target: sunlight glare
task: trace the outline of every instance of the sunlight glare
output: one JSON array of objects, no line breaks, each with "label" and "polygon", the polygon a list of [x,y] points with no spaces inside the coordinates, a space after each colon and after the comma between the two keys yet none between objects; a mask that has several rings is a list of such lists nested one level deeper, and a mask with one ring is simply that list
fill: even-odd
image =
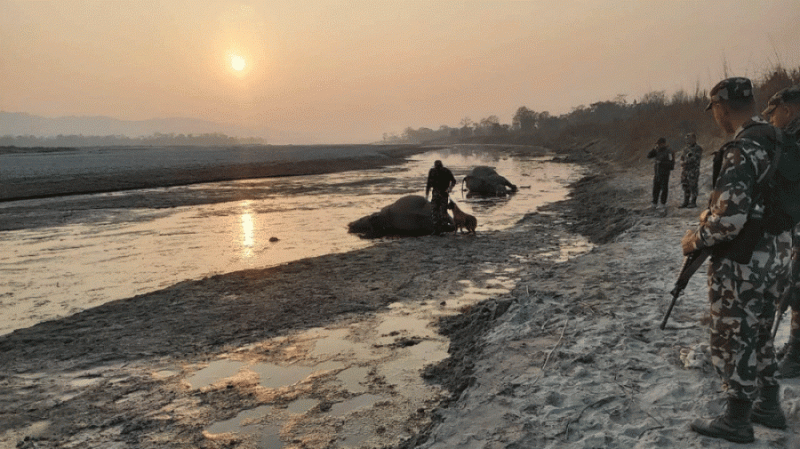
[{"label": "sunlight glare", "polygon": [[231,66],[234,70],[238,71],[242,71],[245,67],[246,66],[246,62],[244,58],[238,55],[232,55],[231,58]]},{"label": "sunlight glare", "polygon": [[243,212],[241,216],[242,236],[241,245],[242,243],[242,256],[245,258],[249,258],[253,256],[253,249],[255,242],[254,222],[252,213],[250,209],[250,201],[246,201],[242,203],[243,208]]}]

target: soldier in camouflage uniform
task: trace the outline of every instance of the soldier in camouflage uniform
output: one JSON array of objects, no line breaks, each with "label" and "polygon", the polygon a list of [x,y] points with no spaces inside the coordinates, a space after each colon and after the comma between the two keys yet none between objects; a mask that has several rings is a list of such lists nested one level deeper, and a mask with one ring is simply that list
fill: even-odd
[{"label": "soldier in camouflage uniform", "polygon": [[697,207],[696,202],[698,194],[698,185],[701,159],[702,157],[702,148],[696,142],[696,136],[693,132],[686,135],[686,146],[680,156],[680,162],[682,170],[681,177],[681,183],[684,194],[684,201],[680,208]]},{"label": "soldier in camouflage uniform", "polygon": [[446,229],[446,227],[449,222],[447,209],[449,194],[452,187],[456,185],[456,181],[451,171],[445,167],[440,160],[436,160],[433,167],[429,172],[426,187],[426,200],[430,191],[432,190],[431,201],[431,209],[434,231],[434,235],[441,235]]},{"label": "soldier in camouflage uniform", "polygon": [[[792,260],[790,292],[792,300],[789,302],[792,308],[790,337],[787,351],[778,367],[782,378],[792,378],[800,376],[800,304],[797,303],[800,299],[800,224],[793,229],[792,244]],[[761,113],[775,126],[783,130],[787,138],[793,138],[800,144],[800,84],[779,91],[769,100],[767,108]]]},{"label": "soldier in camouflage uniform", "polygon": [[774,135],[771,126],[756,116],[752,85],[748,78],[727,78],[713,87],[709,106],[719,127],[736,137],[720,149],[720,167],[709,200],[708,209],[701,214],[698,229],[688,231],[681,242],[684,255],[703,248],[712,248],[712,254],[708,270],[712,363],[723,382],[723,388],[726,392],[727,406],[724,414],[712,420],[698,419],[691,424],[691,429],[704,435],[741,443],[754,442],[753,422],[777,428],[786,427],[786,420],[778,400],[780,388],[776,378],[777,365],[770,333],[777,299],[787,283],[791,245],[789,232],[774,235],[766,231],[762,233],[749,262],[741,263],[732,260],[724,251],[724,244],[733,240],[740,233],[753,210],[763,210],[762,204],[753,204],[758,177],[767,170],[775,145],[765,136]]}]

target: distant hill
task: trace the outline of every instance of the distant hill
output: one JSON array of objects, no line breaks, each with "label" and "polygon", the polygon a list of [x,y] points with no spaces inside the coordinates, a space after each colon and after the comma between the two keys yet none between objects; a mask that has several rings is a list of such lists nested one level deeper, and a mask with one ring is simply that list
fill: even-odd
[{"label": "distant hill", "polygon": [[231,137],[244,138],[259,137],[270,143],[300,143],[308,141],[308,137],[297,133],[277,132],[267,129],[253,129],[232,124],[224,124],[204,120],[187,118],[173,118],[153,119],[134,121],[117,119],[105,116],[81,117],[72,116],[49,118],[25,113],[0,111],[0,136],[21,136],[54,137],[60,135],[107,136],[143,137],[158,134],[209,134],[220,133]]}]

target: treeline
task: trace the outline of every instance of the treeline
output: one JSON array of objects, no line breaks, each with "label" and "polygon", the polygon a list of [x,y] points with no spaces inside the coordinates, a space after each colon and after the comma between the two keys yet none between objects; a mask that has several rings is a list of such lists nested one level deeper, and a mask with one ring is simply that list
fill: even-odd
[{"label": "treeline", "polygon": [[51,137],[30,136],[14,136],[8,135],[0,137],[0,147],[37,147],[41,148],[72,147],[119,146],[217,146],[266,144],[265,140],[257,137],[245,138],[232,137],[221,133],[187,134],[161,133],[155,133],[151,136],[129,137],[121,135],[95,136],[73,135],[59,135]]},{"label": "treeline", "polygon": [[[580,146],[587,141],[603,139],[610,143],[606,148],[613,148],[614,154],[608,154],[613,159],[632,162],[643,158],[643,150],[651,148],[658,137],[666,137],[673,148],[680,147],[687,132],[695,132],[701,140],[723,139],[723,134],[715,124],[711,115],[705,111],[711,86],[703,90],[698,86],[692,93],[681,90],[668,95],[666,91],[654,91],[630,102],[623,94],[613,99],[575,107],[568,113],[557,116],[550,115],[547,111],[538,112],[523,105],[517,109],[510,124],[501,124],[495,115],[476,122],[468,118],[462,119],[458,127],[441,126],[438,130],[406,128],[401,135],[384,134],[384,142],[424,143],[505,143],[537,145],[559,150],[566,150]],[[780,89],[800,83],[800,68],[788,70],[779,66],[753,80],[758,110],[763,110],[770,97]]]}]

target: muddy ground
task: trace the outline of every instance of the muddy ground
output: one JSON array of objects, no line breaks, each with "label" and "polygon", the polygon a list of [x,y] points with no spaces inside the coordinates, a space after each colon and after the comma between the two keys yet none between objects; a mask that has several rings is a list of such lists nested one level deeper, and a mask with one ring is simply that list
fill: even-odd
[{"label": "muddy ground", "polygon": [[[580,152],[593,173],[575,184],[570,198],[525,216],[515,229],[474,235],[389,239],[364,250],[303,260],[274,268],[238,272],[177,284],[167,289],[111,303],[0,337],[0,447],[235,448],[270,447],[305,448],[365,447],[374,448],[706,447],[711,441],[685,431],[689,418],[718,411],[716,375],[702,363],[704,296],[702,275],[693,279],[666,332],[657,329],[681,260],[676,242],[700,211],[674,208],[678,188],[673,184],[672,207],[665,218],[648,209],[649,169],[633,174]],[[313,349],[296,333],[304,329],[337,328],[366,320],[397,306],[445,308],[465,290],[464,281],[489,289],[502,272],[514,287],[440,319],[439,331],[450,339],[449,357],[418,372],[433,390],[416,400],[400,393],[397,381],[366,362],[363,391],[383,399],[357,413],[336,418],[325,413],[354,394],[330,386],[330,372],[320,372],[288,387],[264,388],[250,370],[198,389],[186,381],[210,362],[221,359],[288,364],[313,358]],[[209,434],[208,427],[264,405],[282,409],[300,397],[314,398],[315,405],[282,425],[278,446],[250,435]],[[387,353],[386,360],[433,337],[403,333],[379,334],[365,332],[353,341]],[[582,233],[598,246],[563,263],[558,255],[573,233]],[[782,447],[790,442],[795,428],[786,432],[757,430],[755,447]],[[798,417],[798,388],[790,385],[784,392],[790,417]],[[351,443],[340,435],[359,433],[353,426],[373,429],[368,438]],[[695,349],[692,366],[680,358]]]}]

